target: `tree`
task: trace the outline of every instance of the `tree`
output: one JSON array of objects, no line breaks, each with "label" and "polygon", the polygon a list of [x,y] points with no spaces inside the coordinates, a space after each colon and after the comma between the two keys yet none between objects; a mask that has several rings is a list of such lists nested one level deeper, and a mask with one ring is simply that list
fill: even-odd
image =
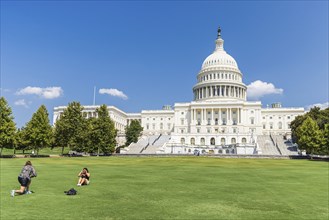
[{"label": "tree", "polygon": [[299,148],[306,151],[309,154],[313,154],[317,152],[321,147],[324,143],[324,140],[323,135],[319,128],[317,124],[311,117],[307,116],[307,117],[304,121],[301,126],[298,127],[297,132],[299,138],[297,143]]},{"label": "tree", "polygon": [[103,105],[96,109],[96,112],[98,116],[98,117],[91,120],[90,119],[91,128],[90,135],[89,135],[91,142],[90,148],[90,152],[92,152],[97,149],[98,154],[100,150],[105,153],[107,153],[114,152],[116,144],[116,140],[115,140],[117,133],[113,120],[110,117],[106,105]]},{"label": "tree", "polygon": [[324,128],[323,133],[324,141],[323,154],[325,154],[329,155],[329,123],[325,125]]},{"label": "tree", "polygon": [[[302,124],[305,122],[308,117],[312,119],[317,125],[319,130],[322,134],[323,138],[323,141],[319,147],[315,149],[314,153],[321,154],[329,154],[329,152],[328,148],[326,144],[326,140],[328,139],[326,135],[326,127],[329,123],[329,108],[322,110],[318,107],[313,107],[310,111],[303,115],[299,116],[296,117],[291,123],[291,128],[293,141],[300,144],[300,140],[304,134],[305,133],[300,133]],[[304,142],[306,138],[307,137],[303,137]]]},{"label": "tree", "polygon": [[83,108],[79,102],[71,102],[57,121],[55,125],[55,141],[56,145],[62,147],[62,155],[64,150],[64,147],[68,147],[72,150],[76,150],[80,152],[83,151],[83,148],[86,144],[86,139],[88,128],[87,120],[83,116],[82,112]]},{"label": "tree", "polygon": [[129,146],[132,142],[136,143],[137,142],[139,137],[140,137],[143,130],[143,128],[138,120],[132,120],[130,124],[126,128],[125,135],[126,133],[126,146]]},{"label": "tree", "polygon": [[29,150],[31,149],[29,145],[28,144],[27,138],[26,131],[25,127],[21,127],[23,128],[18,129],[16,133],[16,143],[15,150],[22,150],[24,155],[25,151],[25,150]]},{"label": "tree", "polygon": [[26,124],[26,128],[25,131],[27,144],[31,147],[36,150],[36,151],[38,155],[39,149],[49,147],[52,145],[53,137],[53,131],[49,121],[49,115],[47,110],[45,106],[41,105],[39,109],[38,109],[36,113],[34,113],[30,121]]},{"label": "tree", "polygon": [[12,111],[10,107],[4,97],[1,97],[0,100],[0,156],[2,153],[3,148],[13,148],[15,144],[15,140],[16,126],[13,120],[14,118],[12,115]]},{"label": "tree", "polygon": [[300,127],[306,118],[307,115],[306,114],[304,115],[300,115],[295,118],[291,123],[290,125],[292,134],[292,138],[293,142],[297,143],[299,138],[297,131],[298,127]]}]

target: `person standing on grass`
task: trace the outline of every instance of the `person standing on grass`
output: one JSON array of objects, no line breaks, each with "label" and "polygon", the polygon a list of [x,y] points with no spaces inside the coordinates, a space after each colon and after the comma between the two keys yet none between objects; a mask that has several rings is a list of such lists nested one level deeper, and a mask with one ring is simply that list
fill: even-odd
[{"label": "person standing on grass", "polygon": [[11,190],[11,196],[14,197],[16,192],[17,193],[21,195],[24,194],[29,194],[33,193],[29,190],[29,187],[31,183],[31,178],[36,177],[37,175],[36,171],[32,165],[31,161],[27,161],[21,171],[21,172],[18,177],[18,182],[19,182],[21,186],[19,190]]},{"label": "person standing on grass", "polygon": [[78,175],[79,178],[77,186],[88,185],[90,181],[89,182],[90,174],[87,168],[83,168],[83,169]]}]

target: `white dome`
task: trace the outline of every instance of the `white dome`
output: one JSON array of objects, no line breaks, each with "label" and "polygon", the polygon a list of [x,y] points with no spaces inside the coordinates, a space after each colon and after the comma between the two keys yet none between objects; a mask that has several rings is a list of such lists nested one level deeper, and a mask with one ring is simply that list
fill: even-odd
[{"label": "white dome", "polygon": [[211,67],[228,67],[236,69],[238,69],[238,67],[237,63],[233,57],[226,53],[223,46],[224,42],[224,40],[219,37],[216,41],[216,48],[214,52],[205,59],[202,65],[202,70]]},{"label": "white dome", "polygon": [[215,51],[215,52],[207,57],[204,61],[202,65],[202,69],[208,68],[211,67],[232,67],[238,69],[238,67],[237,63],[233,57],[228,54],[224,51]]}]

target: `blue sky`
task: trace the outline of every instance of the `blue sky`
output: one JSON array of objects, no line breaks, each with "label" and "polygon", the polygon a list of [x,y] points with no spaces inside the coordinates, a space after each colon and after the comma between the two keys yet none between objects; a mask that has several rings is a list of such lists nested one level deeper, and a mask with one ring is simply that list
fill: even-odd
[{"label": "blue sky", "polygon": [[190,102],[193,98],[192,88],[196,82],[196,77],[205,58],[214,51],[217,27],[221,26],[225,50],[236,60],[243,75],[243,81],[257,97],[251,97],[250,100],[261,100],[264,107],[274,102],[281,102],[284,107],[307,107],[314,104],[324,104],[328,102],[328,1],[201,1],[160,1],[156,2],[144,1],[66,1],[1,1],[1,93],[7,100],[13,111],[17,127],[21,127],[31,119],[32,115],[42,104],[46,105],[51,119],[53,107],[65,105],[73,101],[79,101],[84,105],[92,105],[94,85],[97,89],[96,104],[114,105],[126,112],[139,112],[143,110],[161,109],[163,105],[172,105],[176,102]]}]

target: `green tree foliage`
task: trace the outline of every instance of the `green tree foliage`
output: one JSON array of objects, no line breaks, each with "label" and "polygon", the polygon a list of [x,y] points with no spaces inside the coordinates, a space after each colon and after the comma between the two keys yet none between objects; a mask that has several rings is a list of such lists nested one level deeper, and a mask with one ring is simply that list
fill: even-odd
[{"label": "green tree foliage", "polygon": [[75,150],[80,152],[84,151],[84,146],[88,145],[88,125],[87,121],[83,116],[82,112],[83,108],[79,102],[71,102],[68,106],[57,121],[55,125],[55,142],[57,146],[62,147],[62,154],[64,150],[64,147],[68,147],[72,150]]},{"label": "green tree foliage", "polygon": [[50,147],[52,145],[53,137],[53,131],[49,121],[49,115],[47,110],[45,106],[41,105],[37,112],[33,114],[32,118],[26,125],[26,127],[24,131],[27,143],[32,149],[36,150],[37,154],[38,154],[40,148]]},{"label": "green tree foliage", "polygon": [[[326,127],[329,123],[329,108],[322,110],[318,107],[313,107],[315,108],[310,109],[310,111],[303,115],[299,116],[296,117],[294,121],[291,122],[291,128],[293,141],[299,144],[301,138],[304,134],[302,133],[300,128],[304,122],[305,122],[308,117],[312,119],[317,125],[319,130],[321,131],[323,136],[324,136],[324,141],[320,147],[314,149],[314,153],[319,154],[329,154],[327,145],[325,144],[326,142],[325,131]],[[313,146],[317,146],[316,144]]]},{"label": "green tree foliage", "polygon": [[95,150],[104,152],[105,153],[110,153],[114,152],[116,144],[116,140],[115,140],[117,133],[113,120],[110,117],[106,105],[103,105],[96,109],[97,116],[99,117],[91,119],[89,123],[90,125],[90,130],[89,135],[90,145],[88,151],[91,152],[95,152]]},{"label": "green tree foliage", "polygon": [[26,150],[30,150],[31,148],[28,144],[26,131],[25,127],[20,128],[22,129],[17,129],[16,136],[16,145],[15,149],[18,150],[22,150],[24,154],[25,149]]},{"label": "green tree foliage", "polygon": [[329,123],[327,125],[326,123],[323,131],[324,143],[323,153],[329,155]]},{"label": "green tree foliage", "polygon": [[0,155],[1,155],[3,148],[13,148],[15,144],[16,128],[16,126],[13,120],[14,118],[12,114],[12,111],[10,107],[4,97],[1,97],[0,100]]},{"label": "green tree foliage", "polygon": [[143,128],[138,120],[132,120],[130,124],[126,128],[125,135],[126,133],[126,146],[129,146],[132,142],[136,143],[137,142],[139,137],[140,137],[143,130]]},{"label": "green tree foliage", "polygon": [[313,154],[319,152],[319,149],[323,146],[324,142],[323,134],[322,133],[317,124],[311,117],[307,116],[307,117],[304,121],[301,126],[298,127],[297,132],[299,136],[298,142],[297,143],[300,149],[305,150],[309,154]]}]

